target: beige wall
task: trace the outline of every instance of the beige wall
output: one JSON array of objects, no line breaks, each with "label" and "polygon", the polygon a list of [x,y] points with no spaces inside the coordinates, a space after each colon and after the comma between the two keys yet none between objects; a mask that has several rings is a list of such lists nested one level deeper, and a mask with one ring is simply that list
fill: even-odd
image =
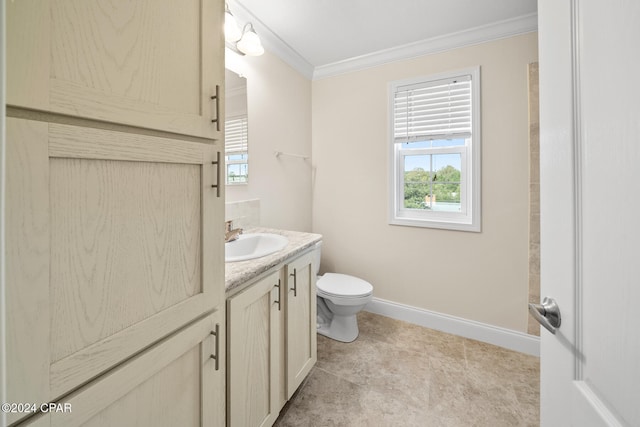
[{"label": "beige wall", "polygon": [[[537,34],[533,33],[377,67],[313,82],[312,119],[314,181],[313,186],[313,231],[324,235],[322,270],[352,274],[370,281],[374,286],[374,296],[400,303],[524,332],[527,328],[528,274],[528,224],[529,220],[527,63],[537,61]],[[481,65],[482,120],[482,233],[473,233],[388,225],[388,152],[387,86],[390,81],[466,68]]]},{"label": "beige wall", "polygon": [[290,157],[275,158],[274,151],[282,151],[311,156],[311,82],[274,55],[266,52],[261,57],[244,57],[246,65],[248,116],[249,128],[249,184],[240,186],[227,186],[225,199],[229,202],[251,199],[260,199],[260,225],[290,230],[311,231],[311,161]]}]

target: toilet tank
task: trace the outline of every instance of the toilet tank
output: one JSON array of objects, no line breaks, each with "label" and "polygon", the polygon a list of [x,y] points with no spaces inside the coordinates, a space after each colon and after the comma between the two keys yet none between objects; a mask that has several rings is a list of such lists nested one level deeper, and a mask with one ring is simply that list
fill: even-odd
[{"label": "toilet tank", "polygon": [[316,276],[318,275],[320,266],[321,256],[321,251],[322,241],[318,241],[314,246],[314,254],[315,272]]}]

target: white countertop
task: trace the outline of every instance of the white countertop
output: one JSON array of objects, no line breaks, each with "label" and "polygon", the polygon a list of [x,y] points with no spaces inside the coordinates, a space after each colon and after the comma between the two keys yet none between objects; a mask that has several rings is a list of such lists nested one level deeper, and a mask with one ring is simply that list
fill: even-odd
[{"label": "white countertop", "polygon": [[257,227],[244,230],[245,233],[270,233],[284,236],[290,241],[285,248],[272,254],[259,258],[244,261],[225,263],[225,288],[227,293],[283,262],[289,258],[302,252],[312,246],[317,242],[322,240],[322,235],[319,234]]}]

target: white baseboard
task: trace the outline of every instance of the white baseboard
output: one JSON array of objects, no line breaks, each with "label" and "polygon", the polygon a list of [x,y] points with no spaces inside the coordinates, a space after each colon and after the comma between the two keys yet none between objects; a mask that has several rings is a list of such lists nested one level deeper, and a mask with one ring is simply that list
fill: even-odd
[{"label": "white baseboard", "polygon": [[474,321],[397,303],[378,298],[374,298],[363,310],[373,313],[448,333],[480,341],[523,353],[540,357],[540,341],[539,337]]}]

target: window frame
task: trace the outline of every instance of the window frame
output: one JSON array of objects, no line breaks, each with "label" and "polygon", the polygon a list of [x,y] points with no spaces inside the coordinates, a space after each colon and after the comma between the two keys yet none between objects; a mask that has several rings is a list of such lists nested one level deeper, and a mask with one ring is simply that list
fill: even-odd
[{"label": "window frame", "polygon": [[[388,137],[389,151],[389,202],[388,223],[394,225],[444,229],[462,231],[481,232],[481,155],[480,66],[461,70],[390,82],[388,95],[389,101],[388,119],[389,127]],[[455,134],[450,135],[451,139],[465,139],[465,146],[459,146],[420,148],[407,148],[405,143],[395,141],[394,129],[395,125],[395,94],[399,88],[416,85],[428,85],[438,80],[455,79],[470,75],[471,87],[471,135]],[[453,212],[426,210],[404,208],[404,160],[408,155],[431,154],[453,154],[461,153],[461,206],[464,206],[463,212]],[[439,137],[432,140],[441,140],[446,138]]]},{"label": "window frame", "polygon": [[[396,193],[398,210],[397,215],[400,218],[415,218],[427,220],[432,220],[439,218],[446,220],[451,217],[464,217],[467,213],[469,205],[468,189],[470,182],[469,174],[466,173],[468,152],[467,146],[460,146],[404,149],[401,144],[396,144],[396,157],[398,170],[402,172],[398,174],[398,190]],[[462,212],[428,211],[406,208],[404,206],[404,191],[405,187],[404,172],[404,160],[407,156],[418,155],[437,155],[439,154],[459,154],[461,159],[460,198],[461,202]],[[431,181],[431,183],[439,183],[436,181]]]},{"label": "window frame", "polygon": [[[248,156],[249,152],[248,145],[248,114],[239,114],[241,115],[228,116],[225,120],[225,181],[226,185],[248,185]],[[242,143],[244,146],[245,150],[235,150],[231,152],[228,152],[226,138],[227,136],[226,129],[228,125],[226,124],[231,121],[243,121],[244,141]],[[246,165],[247,174],[244,181],[229,181],[229,166],[233,165]],[[244,159],[230,159],[230,157],[235,155],[243,155]]]}]

